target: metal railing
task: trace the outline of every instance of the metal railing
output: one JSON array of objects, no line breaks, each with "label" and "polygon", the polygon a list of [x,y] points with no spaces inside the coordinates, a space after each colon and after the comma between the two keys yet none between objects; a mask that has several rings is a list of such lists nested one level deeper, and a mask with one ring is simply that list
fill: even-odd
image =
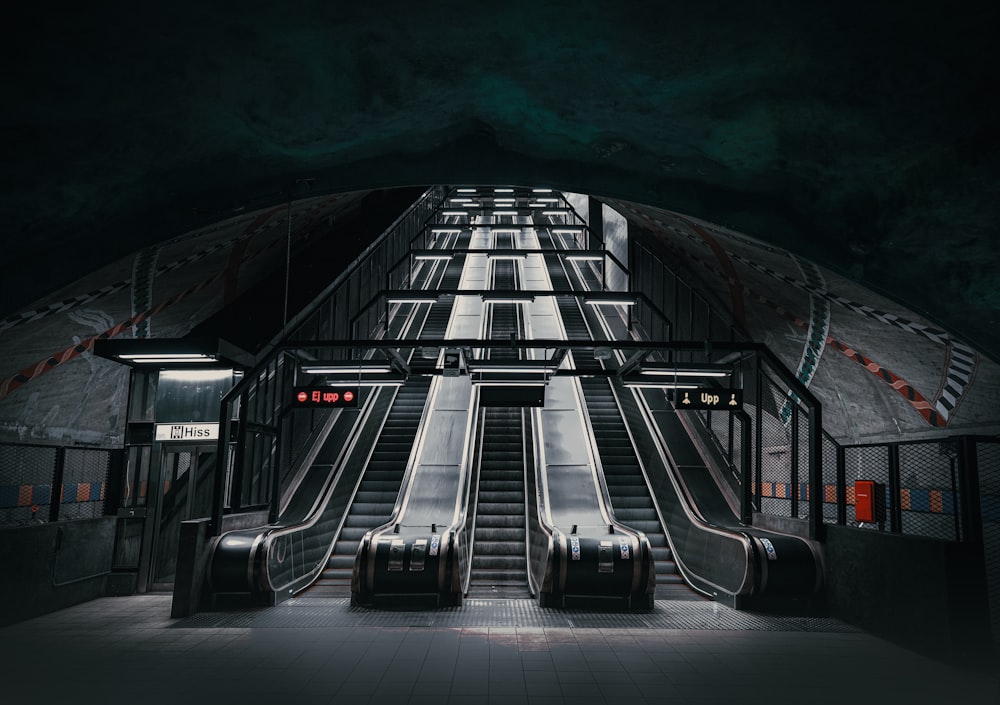
[{"label": "metal railing", "polygon": [[121,464],[122,455],[120,450],[98,448],[49,446],[25,444],[3,443],[0,447],[0,526],[19,526],[77,519],[95,518],[105,515],[105,505],[114,463]]},{"label": "metal railing", "polygon": [[[437,185],[428,190],[380,236],[304,310],[294,317],[272,343],[269,351],[222,400],[220,418],[219,465],[214,492],[212,532],[218,533],[223,514],[270,507],[272,520],[276,519],[281,484],[293,461],[309,442],[315,431],[326,423],[331,412],[325,408],[306,415],[286,414],[288,394],[295,383],[300,358],[285,346],[290,342],[320,339],[348,340],[372,335],[385,324],[384,309],[377,307],[361,308],[381,291],[405,287],[410,272],[403,268],[391,271],[391,264],[401,259],[445,197],[446,189]],[[337,354],[348,356],[353,352],[346,349]]]},{"label": "metal railing", "polygon": [[[838,443],[815,422],[820,406],[804,402],[799,385],[790,383],[788,370],[773,356],[736,362],[733,380],[744,388],[744,414],[704,411],[686,413],[697,418],[715,452],[728,466],[730,484],[750,502],[744,520],[752,520],[752,513],[810,521],[811,534],[819,533],[821,524],[836,524],[951,541],[982,541],[982,516],[998,514],[1000,488],[988,488],[976,473],[975,459],[982,450],[996,447],[996,438],[945,437],[939,440],[854,445]],[[706,361],[720,341],[738,342],[745,339],[721,303],[714,305],[660,258],[655,247],[634,238],[629,239],[632,291],[642,295],[632,313],[635,334],[650,341],[706,341],[704,351],[671,352],[667,359],[676,362]],[[876,521],[863,524],[857,521],[854,480],[875,480],[880,490]],[[750,438],[749,453],[740,439]]]}]

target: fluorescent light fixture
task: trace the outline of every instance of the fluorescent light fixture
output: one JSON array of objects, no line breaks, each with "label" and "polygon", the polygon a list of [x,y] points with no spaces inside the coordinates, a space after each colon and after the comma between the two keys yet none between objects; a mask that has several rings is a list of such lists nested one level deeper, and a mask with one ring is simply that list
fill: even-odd
[{"label": "fluorescent light fixture", "polygon": [[582,233],[582,228],[550,228],[551,232],[554,234],[578,234]]},{"label": "fluorescent light fixture", "polygon": [[533,188],[532,191],[534,193],[551,193],[553,189],[549,188]]},{"label": "fluorescent light fixture", "polygon": [[446,260],[451,260],[454,256],[451,254],[421,254],[413,256],[415,260],[423,261]]},{"label": "fluorescent light fixture", "polygon": [[536,197],[535,200],[539,202],[548,203],[558,203],[561,199],[553,197]]},{"label": "fluorescent light fixture", "polygon": [[413,304],[436,303],[437,299],[436,298],[420,297],[391,297],[387,300],[389,304]]},{"label": "fluorescent light fixture", "polygon": [[465,197],[454,197],[447,199],[453,203],[473,203],[474,199],[469,198]]},{"label": "fluorescent light fixture", "polygon": [[533,302],[536,298],[533,294],[509,292],[504,292],[482,292],[481,299],[487,303],[515,303],[517,304],[529,302]]},{"label": "fluorescent light fixture", "polygon": [[651,388],[667,390],[670,389],[699,389],[697,385],[666,383],[642,380],[624,380],[622,385],[632,388]]},{"label": "fluorescent light fixture", "polygon": [[566,255],[564,259],[571,261],[604,261],[604,255],[582,254],[573,254],[571,255]]},{"label": "fluorescent light fixture", "polygon": [[188,369],[178,370],[165,370],[160,373],[160,378],[176,379],[186,381],[207,381],[228,379],[232,374],[232,369]]},{"label": "fluorescent light fixture", "polygon": [[636,305],[637,302],[635,298],[629,298],[624,297],[620,298],[588,299],[584,300],[587,305],[612,305],[631,306]]},{"label": "fluorescent light fixture", "polygon": [[452,228],[431,228],[431,234],[460,234],[462,231],[462,229]]},{"label": "fluorescent light fixture", "polygon": [[477,189],[475,188],[459,188],[455,190],[458,193],[469,193],[473,194],[477,193]]},{"label": "fluorescent light fixture", "polygon": [[512,188],[495,188],[493,193],[514,193],[514,189]]},{"label": "fluorescent light fixture", "polygon": [[546,207],[546,203],[536,202],[529,202],[526,207],[533,208],[542,208]]},{"label": "fluorescent light fixture", "polygon": [[365,387],[388,386],[402,386],[406,380],[404,376],[398,375],[389,376],[381,375],[349,375],[341,373],[335,376],[325,375],[323,382],[332,386],[356,386]]},{"label": "fluorescent light fixture", "polygon": [[557,210],[546,210],[541,214],[548,216],[557,216],[566,215],[569,213],[569,209],[561,209]]},{"label": "fluorescent light fixture", "polygon": [[643,375],[657,376],[696,377],[726,377],[730,375],[731,371],[727,369],[711,366],[705,366],[692,364],[674,366],[658,365],[654,366],[648,365],[641,365],[640,370]]},{"label": "fluorescent light fixture", "polygon": [[475,386],[500,386],[507,387],[511,386],[524,387],[543,387],[547,386],[545,382],[531,381],[526,381],[517,379],[513,379],[504,381],[496,380],[481,380],[473,378],[470,383]]},{"label": "fluorescent light fixture", "polygon": [[352,362],[333,362],[329,363],[313,363],[302,365],[300,368],[303,373],[310,374],[338,374],[348,379],[352,373],[359,374],[373,373],[382,374],[389,373],[392,369],[390,363]]},{"label": "fluorescent light fixture", "polygon": [[527,258],[527,252],[500,251],[493,251],[486,254],[489,259],[500,260],[515,260]]},{"label": "fluorescent light fixture", "polygon": [[441,215],[446,217],[451,216],[468,216],[469,214],[464,211],[441,211]]},{"label": "fluorescent light fixture", "polygon": [[216,356],[202,353],[124,353],[117,356],[121,359],[132,360],[138,362],[143,362],[168,358],[172,360],[193,362],[214,361]]},{"label": "fluorescent light fixture", "polygon": [[515,210],[509,211],[503,211],[495,210],[493,213],[494,216],[517,216],[519,212]]},{"label": "fluorescent light fixture", "polygon": [[516,235],[520,233],[520,229],[516,228],[501,228],[486,226],[491,228],[490,229],[493,234],[505,234]]}]

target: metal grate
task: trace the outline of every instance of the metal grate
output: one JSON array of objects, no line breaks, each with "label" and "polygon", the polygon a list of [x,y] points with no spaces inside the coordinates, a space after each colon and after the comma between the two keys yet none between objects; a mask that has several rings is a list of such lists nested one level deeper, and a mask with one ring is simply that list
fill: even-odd
[{"label": "metal grate", "polygon": [[793,450],[788,426],[778,416],[790,400],[785,390],[764,375],[761,380],[765,387],[763,397],[764,403],[761,412],[760,444],[760,506],[763,513],[778,516],[791,516],[791,499],[793,490],[791,472]]},{"label": "metal grate", "polygon": [[1000,657],[1000,442],[978,442],[977,447],[977,457],[980,481],[982,521],[983,525],[985,564],[991,627],[995,647]]},{"label": "metal grate", "polygon": [[837,444],[828,434],[824,433],[822,440],[823,513],[823,522],[828,523],[837,523],[837,476],[838,448]]},{"label": "metal grate", "polygon": [[902,533],[924,536],[946,540],[961,540],[959,502],[956,473],[957,449],[951,442],[906,444],[899,446],[899,501]]},{"label": "metal grate", "polygon": [[575,609],[542,609],[531,599],[497,600],[466,600],[463,606],[437,609],[370,609],[350,606],[348,598],[305,598],[291,600],[276,607],[255,609],[232,613],[203,613],[175,622],[173,628],[202,628],[415,627],[460,628],[485,627],[597,628],[715,630],[822,632],[858,632],[856,628],[834,619],[767,615],[735,610],[713,602],[698,602],[658,600],[653,611],[647,613],[603,612]]},{"label": "metal grate", "polygon": [[32,523],[43,523],[48,521],[52,496],[52,482],[56,467],[57,451],[55,447],[20,445],[0,445],[0,525],[20,525]]},{"label": "metal grate", "polygon": [[108,450],[94,449],[68,448],[65,452],[62,495],[59,516],[60,520],[97,518],[104,514],[104,501],[106,494],[111,454]]}]

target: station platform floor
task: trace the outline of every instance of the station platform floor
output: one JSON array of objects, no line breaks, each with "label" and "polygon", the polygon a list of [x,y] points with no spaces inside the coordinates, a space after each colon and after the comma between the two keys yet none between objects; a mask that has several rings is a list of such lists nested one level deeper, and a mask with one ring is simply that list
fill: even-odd
[{"label": "station platform floor", "polygon": [[170,619],[170,595],[154,594],[100,599],[0,629],[0,691],[6,703],[103,703],[285,705],[296,703],[430,705],[716,703],[732,704],[903,703],[910,705],[1000,703],[998,677],[937,662],[832,619],[770,616],[736,611],[712,602],[659,601],[652,613],[631,614],[541,609],[531,600],[467,600],[462,607],[436,610],[374,610],[350,607],[346,598],[299,598],[275,607],[204,613],[183,619]]}]

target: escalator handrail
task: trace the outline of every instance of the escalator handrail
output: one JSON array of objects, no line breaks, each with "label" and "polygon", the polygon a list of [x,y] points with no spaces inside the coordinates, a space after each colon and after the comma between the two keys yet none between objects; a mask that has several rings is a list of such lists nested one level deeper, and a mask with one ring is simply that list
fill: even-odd
[{"label": "escalator handrail", "polygon": [[[369,411],[363,411],[361,423],[356,422],[351,434],[352,441],[345,445],[331,469],[330,476],[319,494],[322,499],[314,504],[314,512],[299,521],[286,525],[279,522],[252,529],[244,529],[227,532],[216,538],[212,546],[208,573],[211,579],[219,552],[236,553],[246,552],[246,590],[252,592],[302,589],[312,583],[322,572],[346,519],[342,517],[327,546],[325,558],[317,562],[315,568],[286,585],[274,587],[269,574],[269,556],[277,537],[306,530],[318,522],[336,491],[342,472],[346,449],[356,444],[356,440],[364,431]],[[403,326],[404,336],[416,325],[416,306],[408,312]],[[365,410],[374,408],[375,400],[381,398],[381,394],[372,394],[369,398],[371,406],[366,402]],[[356,484],[352,491],[352,500],[358,489],[363,473],[360,473]],[[316,443],[320,447],[325,441],[325,436],[321,436]],[[384,328],[376,336],[382,338],[385,334]],[[379,425],[383,427],[388,414],[381,421]],[[252,537],[248,551],[246,539]],[[374,445],[368,453],[368,459],[374,450]],[[235,555],[235,562],[239,563],[239,556]],[[392,389],[394,397],[398,390]],[[275,536],[271,536],[276,532],[282,532]]]}]

